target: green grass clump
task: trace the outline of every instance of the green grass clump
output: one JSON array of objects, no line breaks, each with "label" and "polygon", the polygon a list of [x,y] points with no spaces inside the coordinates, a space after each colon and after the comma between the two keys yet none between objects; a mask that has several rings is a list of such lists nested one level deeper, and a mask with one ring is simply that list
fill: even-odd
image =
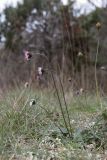
[{"label": "green grass clump", "polygon": [[[96,122],[97,118],[96,118],[99,113],[101,113],[100,107],[97,102],[95,97],[90,95],[86,96],[75,96],[71,98],[68,105],[68,109],[70,118],[70,122],[72,127],[73,137],[69,138],[67,130],[64,125],[63,118],[61,114],[55,94],[52,92],[47,90],[41,91],[36,91],[28,89],[23,90],[19,89],[15,91],[10,91],[4,95],[0,102],[1,111],[0,112],[0,153],[1,157],[0,158],[4,160],[9,158],[14,159],[14,158],[19,159],[23,159],[29,158],[42,159],[48,159],[50,158],[62,160],[71,159],[71,158],[79,160],[82,156],[84,160],[87,159],[89,153],[92,154],[91,158],[95,156],[95,152],[93,154],[87,150],[85,153],[85,148],[89,143],[89,137],[92,138],[90,143],[93,143],[95,135],[93,132],[97,131],[96,136],[100,136],[100,145],[97,147],[100,147],[102,140],[101,141],[102,136],[99,135],[99,128],[95,129],[95,123],[97,127],[98,126]],[[30,101],[33,99],[35,100],[35,105],[30,105]],[[102,100],[104,109],[105,108],[106,100]],[[96,146],[94,149],[96,150]]]}]

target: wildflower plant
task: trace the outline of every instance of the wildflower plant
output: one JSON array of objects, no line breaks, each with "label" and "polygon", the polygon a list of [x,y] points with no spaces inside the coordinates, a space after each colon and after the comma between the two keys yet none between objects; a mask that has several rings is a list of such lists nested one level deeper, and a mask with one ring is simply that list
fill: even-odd
[{"label": "wildflower plant", "polygon": [[[35,54],[41,56],[44,58],[45,58],[46,62],[48,63],[48,67],[50,72],[54,87],[54,88],[56,92],[57,98],[59,103],[59,107],[62,115],[65,127],[67,129],[69,137],[70,139],[72,136],[72,130],[70,122],[69,112],[68,111],[68,107],[66,102],[65,95],[62,83],[60,78],[59,77],[61,88],[62,93],[65,107],[66,112],[65,114],[64,111],[63,106],[60,98],[59,91],[57,87],[53,72],[53,70],[51,64],[48,59],[48,57],[44,54]],[[44,69],[42,67],[38,67],[38,73],[37,78],[40,79],[40,78],[43,74],[44,73]],[[25,52],[25,58],[28,62],[32,56],[32,54],[30,52],[26,51]],[[30,102],[30,106],[34,105],[33,104],[33,102],[34,102],[35,105],[35,102],[33,101],[32,101]],[[66,113],[68,118],[66,120]],[[60,130],[61,130],[61,129],[59,126]],[[62,131],[61,131],[62,133],[64,132]]]}]

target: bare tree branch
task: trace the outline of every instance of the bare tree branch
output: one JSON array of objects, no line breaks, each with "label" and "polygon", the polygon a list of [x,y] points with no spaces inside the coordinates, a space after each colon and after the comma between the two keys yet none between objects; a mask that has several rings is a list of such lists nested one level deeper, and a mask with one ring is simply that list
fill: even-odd
[{"label": "bare tree branch", "polygon": [[92,0],[88,0],[89,3],[96,8],[98,8],[98,7]]}]

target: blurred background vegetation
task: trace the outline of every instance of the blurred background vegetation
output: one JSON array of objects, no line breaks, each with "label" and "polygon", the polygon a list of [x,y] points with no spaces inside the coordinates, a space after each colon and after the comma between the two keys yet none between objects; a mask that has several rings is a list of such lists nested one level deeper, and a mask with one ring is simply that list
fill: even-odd
[{"label": "blurred background vegetation", "polygon": [[[107,23],[106,19],[107,15],[107,6],[105,5],[102,7],[98,7],[93,3],[89,1],[96,8],[88,14],[82,14],[78,16],[74,15],[74,11],[76,12],[73,7],[75,1],[69,1],[68,5],[63,5],[60,0],[35,0],[23,0],[23,4],[18,3],[16,8],[9,6],[5,8],[3,13],[5,17],[5,21],[2,21],[2,14],[0,15],[1,19],[0,24],[0,87],[5,88],[8,86],[20,86],[20,84],[29,81],[29,76],[32,80],[32,83],[37,84],[37,68],[42,66],[47,73],[48,67],[47,62],[45,58],[40,55],[43,54],[47,56],[56,76],[56,77],[60,75],[65,85],[66,83],[69,89],[69,86],[77,88],[94,89],[95,85],[94,80],[94,69],[96,52],[97,44],[98,39],[100,39],[100,48],[98,58],[97,67],[98,81],[101,87],[105,92],[107,89],[106,84],[107,72],[106,74],[107,44],[106,46],[107,38],[106,34],[107,30]],[[30,62],[25,62],[23,50],[27,50],[32,53],[32,58]],[[101,22],[101,29],[98,31],[96,27],[97,22]],[[46,73],[45,80],[50,82],[49,79],[49,74]]]}]

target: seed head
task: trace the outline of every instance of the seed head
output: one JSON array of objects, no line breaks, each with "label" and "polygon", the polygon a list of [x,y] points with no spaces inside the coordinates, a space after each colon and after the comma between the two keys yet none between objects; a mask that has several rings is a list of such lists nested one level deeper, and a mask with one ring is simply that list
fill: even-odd
[{"label": "seed head", "polygon": [[106,70],[106,67],[105,66],[101,66],[100,69],[102,70]]},{"label": "seed head", "polygon": [[80,51],[78,54],[78,57],[82,57],[83,55],[82,51],[81,53]]},{"label": "seed head", "polygon": [[101,23],[99,22],[96,23],[96,28],[99,30],[101,27]]},{"label": "seed head", "polygon": [[27,87],[28,89],[29,84],[27,81],[24,85],[26,89]]},{"label": "seed head", "polygon": [[84,89],[82,88],[80,88],[80,93],[81,95],[84,91]]},{"label": "seed head", "polygon": [[30,102],[30,106],[32,106],[36,104],[35,98],[34,100],[33,98]]},{"label": "seed head", "polygon": [[41,67],[38,67],[38,74],[39,76],[43,75],[44,71],[45,70]]}]

